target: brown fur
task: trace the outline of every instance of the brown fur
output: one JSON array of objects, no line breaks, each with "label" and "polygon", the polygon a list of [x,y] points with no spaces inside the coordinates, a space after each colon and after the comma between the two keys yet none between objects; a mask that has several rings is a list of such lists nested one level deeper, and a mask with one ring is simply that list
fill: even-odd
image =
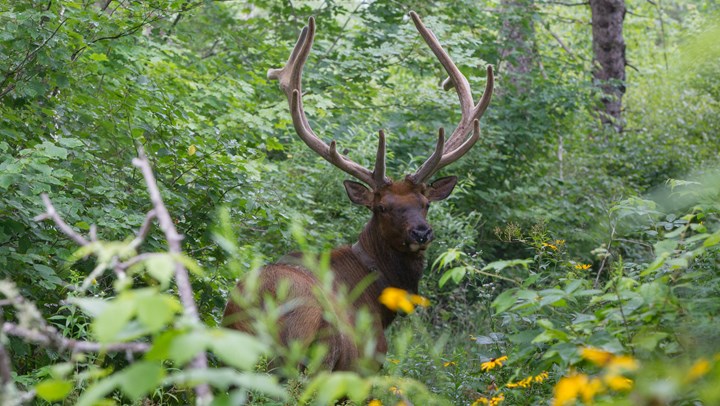
[{"label": "brown fur", "polygon": [[[368,268],[368,259],[359,257],[350,246],[343,246],[331,251],[330,268],[333,274],[336,292],[343,284],[349,291],[368,278],[375,279],[352,304],[346,314],[341,315],[349,325],[354,325],[355,315],[358,309],[365,307],[374,318],[376,353],[383,356],[387,351],[387,343],[383,330],[389,326],[397,314],[379,303],[378,299],[383,289],[390,286],[417,293],[424,266],[424,251],[432,238],[432,231],[426,219],[429,202],[446,198],[455,186],[456,178],[442,178],[430,186],[422,184],[417,185],[406,180],[387,185],[374,192],[357,183],[346,181],[346,188],[353,203],[365,205],[373,211],[372,217],[359,236],[359,244],[371,261]],[[275,263],[262,268],[259,278],[259,293],[275,297],[281,280],[289,281],[290,289],[286,302],[291,310],[284,314],[280,321],[280,339],[284,346],[296,340],[306,344],[322,340],[328,347],[328,353],[324,364],[330,370],[352,370],[356,368],[360,351],[351,338],[345,336],[323,318],[323,308],[313,292],[318,280],[313,273],[294,263]],[[253,332],[244,311],[235,301],[229,299],[224,314],[224,324],[228,327],[247,332]],[[419,243],[413,232],[429,230],[428,239]],[[243,281],[236,285],[237,292],[243,294]]]}]

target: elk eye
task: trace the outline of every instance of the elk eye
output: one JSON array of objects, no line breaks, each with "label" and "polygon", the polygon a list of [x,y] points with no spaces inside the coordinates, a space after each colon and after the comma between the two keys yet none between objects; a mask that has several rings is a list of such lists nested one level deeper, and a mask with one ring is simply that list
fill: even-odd
[{"label": "elk eye", "polygon": [[376,208],[379,213],[385,213],[389,212],[389,208],[383,205],[377,205]]}]

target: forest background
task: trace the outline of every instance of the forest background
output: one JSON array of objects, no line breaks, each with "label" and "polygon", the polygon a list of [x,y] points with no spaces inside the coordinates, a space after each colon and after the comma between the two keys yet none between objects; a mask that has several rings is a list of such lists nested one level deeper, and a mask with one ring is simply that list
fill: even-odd
[{"label": "forest background", "polygon": [[[29,402],[68,404],[186,404],[213,400],[217,404],[325,404],[344,396],[358,404],[571,404],[717,404],[720,400],[720,299],[720,180],[718,156],[720,141],[720,5],[710,0],[598,1],[378,1],[0,0],[0,273],[2,405]],[[377,129],[388,133],[388,171],[394,178],[416,167],[429,154],[438,127],[451,128],[459,119],[457,96],[438,87],[445,75],[407,18],[414,9],[438,37],[477,92],[484,87],[486,63],[497,67],[496,94],[481,123],[482,138],[470,153],[442,173],[459,176],[461,182],[449,200],[432,206],[430,218],[438,234],[420,290],[432,305],[398,321],[389,332],[391,349],[382,372],[298,375],[286,367],[277,379],[262,362],[279,350],[271,338],[257,339],[217,328],[230,286],[260,264],[297,249],[319,252],[354,240],[370,213],[349,203],[341,186],[345,176],[309,151],[294,134],[285,97],[265,73],[283,64],[301,28],[312,15],[318,22],[317,40],[304,72],[305,107],[313,126],[364,165],[373,159]],[[622,6],[623,78],[603,82],[593,36],[597,14],[592,2]],[[173,224],[183,238],[181,255],[161,228],[143,226],[160,207],[149,199],[137,146],[143,147]],[[61,231],[51,222],[50,202],[75,234]],[[171,281],[179,270],[189,269],[191,285]],[[188,311],[186,286],[198,312]],[[622,110],[608,112],[608,102],[621,103]]]}]

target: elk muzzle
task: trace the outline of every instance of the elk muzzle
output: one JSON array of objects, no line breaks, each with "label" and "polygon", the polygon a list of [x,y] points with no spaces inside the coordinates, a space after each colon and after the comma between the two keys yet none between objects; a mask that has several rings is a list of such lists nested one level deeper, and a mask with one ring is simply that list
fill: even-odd
[{"label": "elk muzzle", "polygon": [[416,252],[421,250],[425,250],[434,238],[434,234],[432,228],[427,224],[419,224],[409,230],[409,242],[408,246],[412,252]]}]

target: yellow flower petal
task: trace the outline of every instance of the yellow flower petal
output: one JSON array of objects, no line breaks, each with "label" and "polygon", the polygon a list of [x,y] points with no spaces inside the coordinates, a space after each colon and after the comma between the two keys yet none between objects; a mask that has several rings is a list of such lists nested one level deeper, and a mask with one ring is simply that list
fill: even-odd
[{"label": "yellow flower petal", "polygon": [[394,311],[401,310],[408,314],[413,312],[414,306],[412,302],[410,301],[408,292],[402,289],[392,287],[388,287],[383,290],[378,300],[389,309]]},{"label": "yellow flower petal", "polygon": [[695,362],[688,373],[687,378],[688,381],[692,381],[696,380],[700,378],[709,372],[711,368],[710,364],[708,360],[704,358],[700,358],[699,360]]},{"label": "yellow flower petal", "polygon": [[638,361],[631,356],[625,355],[619,356],[613,356],[609,361],[607,365],[607,369],[612,373],[616,373],[632,371],[636,371],[639,367]]},{"label": "yellow flower petal", "polygon": [[423,307],[427,307],[430,305],[430,301],[426,298],[419,295],[413,294],[411,295],[410,296],[410,300],[413,304],[418,305]]},{"label": "yellow flower petal", "polygon": [[616,391],[626,391],[632,389],[634,383],[631,379],[618,375],[613,374],[609,374],[604,377],[604,381],[607,386],[612,389]]},{"label": "yellow flower petal", "polygon": [[604,366],[612,359],[614,355],[607,351],[601,349],[590,347],[586,347],[581,350],[581,354],[582,358],[590,361],[598,366]]},{"label": "yellow flower petal", "polygon": [[505,361],[509,358],[506,356],[500,356],[502,357],[495,358],[481,364],[481,370],[484,371],[488,371],[494,369],[495,367],[502,366],[504,361]]}]

